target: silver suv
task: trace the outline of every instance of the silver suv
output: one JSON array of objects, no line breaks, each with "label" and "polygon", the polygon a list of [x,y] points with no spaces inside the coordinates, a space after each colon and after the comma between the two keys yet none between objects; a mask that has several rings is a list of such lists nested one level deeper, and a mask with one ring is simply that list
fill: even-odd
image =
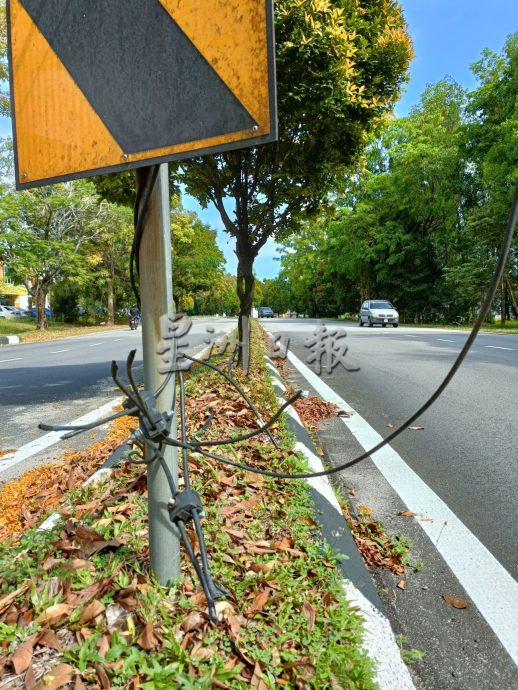
[{"label": "silver suv", "polygon": [[361,327],[365,324],[372,328],[376,324],[381,324],[382,328],[390,324],[394,327],[398,327],[399,323],[399,315],[397,311],[390,301],[386,300],[367,300],[362,304],[359,316],[359,326]]}]

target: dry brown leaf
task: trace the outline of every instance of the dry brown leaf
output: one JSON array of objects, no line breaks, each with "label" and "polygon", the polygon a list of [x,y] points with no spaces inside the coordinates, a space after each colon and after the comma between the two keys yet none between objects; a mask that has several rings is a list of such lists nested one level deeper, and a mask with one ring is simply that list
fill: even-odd
[{"label": "dry brown leaf", "polygon": [[31,663],[28,668],[24,678],[25,690],[35,690],[37,683],[32,663]]},{"label": "dry brown leaf", "polygon": [[151,622],[147,622],[144,628],[137,641],[137,642],[142,649],[149,650],[155,649],[159,643],[159,641],[154,634],[153,625]]},{"label": "dry brown leaf", "polygon": [[12,657],[12,662],[16,674],[19,675],[27,670],[32,662],[33,650],[36,636],[34,635],[20,644],[15,651]]},{"label": "dry brown leaf", "polygon": [[196,611],[191,611],[183,620],[180,626],[184,632],[189,632],[198,628],[202,626],[204,622],[204,619],[200,612]]},{"label": "dry brown leaf", "polygon": [[74,686],[74,690],[86,690],[86,687],[82,681],[79,675],[77,676],[76,677]]},{"label": "dry brown leaf", "polygon": [[308,626],[308,631],[311,632],[313,631],[315,624],[316,614],[317,610],[315,606],[306,600],[303,603],[303,613],[306,618]]},{"label": "dry brown leaf", "polygon": [[65,570],[71,570],[73,571],[85,568],[89,570],[96,570],[95,565],[90,561],[78,558],[73,558],[67,560],[61,567]]},{"label": "dry brown leaf", "polygon": [[250,681],[250,686],[252,690],[267,690],[267,686],[262,678],[262,670],[260,664],[256,662],[254,669],[253,675]]},{"label": "dry brown leaf", "polygon": [[417,513],[407,509],[408,510],[400,511],[398,514],[399,516],[410,517],[417,515]]},{"label": "dry brown leaf", "polygon": [[227,622],[230,628],[233,637],[238,638],[243,622],[242,618],[238,616],[234,615],[229,615],[227,618]]},{"label": "dry brown leaf", "polygon": [[36,644],[45,647],[58,651],[61,649],[61,645],[55,633],[48,629],[41,632],[36,641]]},{"label": "dry brown leaf", "polygon": [[99,680],[103,689],[104,690],[110,690],[111,684],[108,676],[105,670],[101,664],[95,664],[95,669]]},{"label": "dry brown leaf", "polygon": [[372,515],[373,510],[369,507],[364,505],[360,505],[358,508],[361,513],[368,516]]},{"label": "dry brown leaf", "polygon": [[84,608],[79,619],[79,624],[83,625],[94,619],[105,611],[106,608],[104,604],[98,600],[94,599],[84,607]]},{"label": "dry brown leaf", "polygon": [[406,586],[406,581],[404,580],[400,580],[397,585],[398,588],[402,590],[405,590]]},{"label": "dry brown leaf", "polygon": [[215,601],[215,607],[217,618],[219,622],[226,620],[230,616],[234,614],[234,608],[231,603],[225,600]]},{"label": "dry brown leaf", "polygon": [[257,593],[254,599],[253,603],[246,612],[246,616],[251,616],[261,611],[266,603],[268,599],[270,592],[269,588]]},{"label": "dry brown leaf", "polygon": [[459,609],[465,609],[469,607],[469,604],[463,599],[443,594],[442,597],[444,601],[445,601],[453,607]]},{"label": "dry brown leaf", "polygon": [[36,623],[53,625],[69,615],[72,609],[70,605],[64,603],[60,603],[51,606],[48,608],[36,618]]},{"label": "dry brown leaf", "polygon": [[25,592],[29,588],[29,584],[26,584],[14,591],[0,598],[0,614],[8,608],[18,597],[20,595]]},{"label": "dry brown leaf", "polygon": [[99,654],[101,657],[105,657],[107,653],[110,648],[110,639],[107,635],[103,635],[101,639],[99,641],[97,645]]},{"label": "dry brown leaf", "polygon": [[71,681],[74,671],[73,667],[67,664],[59,664],[44,675],[42,682],[36,686],[36,690],[57,690]]},{"label": "dry brown leaf", "polygon": [[391,429],[395,429],[396,427],[396,425],[392,423],[388,423],[390,424],[387,424],[387,427]]},{"label": "dry brown leaf", "polygon": [[118,604],[110,604],[106,609],[106,618],[109,632],[112,633],[116,628],[120,627],[124,624],[126,616],[126,612],[124,608]]}]

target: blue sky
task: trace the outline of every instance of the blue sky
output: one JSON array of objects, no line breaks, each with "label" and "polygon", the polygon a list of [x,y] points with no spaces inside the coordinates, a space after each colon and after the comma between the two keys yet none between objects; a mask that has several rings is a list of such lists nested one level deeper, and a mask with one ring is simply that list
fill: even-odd
[{"label": "blue sky", "polygon": [[[435,83],[447,75],[469,90],[475,88],[476,84],[469,66],[480,58],[482,50],[487,47],[495,52],[500,52],[508,35],[518,30],[518,0],[401,0],[406,20],[413,40],[415,57],[410,67],[410,81],[405,87],[405,92],[395,109],[397,116],[405,116],[411,107],[417,103],[426,85]],[[197,211],[205,222],[218,230],[218,242],[227,260],[227,270],[233,274],[236,269],[236,260],[233,241],[224,231],[216,209],[201,210],[195,200],[185,197],[184,206]],[[274,277],[278,274],[279,263],[273,259],[279,255],[275,241],[270,240],[260,253],[255,262],[255,274],[261,279]]]},{"label": "blue sky", "polygon": [[[473,89],[476,83],[470,71],[470,65],[480,58],[482,50],[487,47],[496,52],[501,51],[507,35],[518,30],[518,0],[400,0],[414,44],[415,58],[411,65],[410,78],[402,98],[395,108],[397,116],[404,116],[412,106],[417,103],[426,84],[433,84],[448,75],[467,89]],[[233,239],[225,233],[218,212],[213,208],[201,209],[195,200],[185,196],[183,202],[186,208],[197,211],[203,221],[218,231],[218,243],[226,258],[228,272],[235,274],[236,262]],[[274,260],[278,253],[275,242],[271,239],[263,248],[255,262],[255,273],[260,279],[276,277],[280,264]],[[10,120],[0,117],[0,136],[11,135]]]}]

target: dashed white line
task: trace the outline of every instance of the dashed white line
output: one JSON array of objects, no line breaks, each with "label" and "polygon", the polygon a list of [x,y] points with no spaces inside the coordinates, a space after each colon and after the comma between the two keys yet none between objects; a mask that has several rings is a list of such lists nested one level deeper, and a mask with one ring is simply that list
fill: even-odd
[{"label": "dashed white line", "polygon": [[515,348],[510,348],[499,346],[485,346],[483,347],[494,349],[506,350],[511,351],[515,351]]},{"label": "dashed white line", "polygon": [[403,334],[404,337],[418,338],[420,336],[408,334]]},{"label": "dashed white line", "polygon": [[113,342],[116,342],[122,340],[121,338],[116,338],[118,339],[113,339]]},{"label": "dashed white line", "polygon": [[48,354],[57,354],[66,352],[71,351],[71,348],[67,349],[64,349],[56,351],[52,351]]},{"label": "dashed white line", "polygon": [[18,357],[16,358],[12,358],[8,359],[0,360],[0,363],[14,361],[21,360],[24,358]]},{"label": "dashed white line", "polygon": [[90,344],[89,347],[93,347],[105,344],[101,342],[99,343]]},{"label": "dashed white line", "polygon": [[[34,455],[59,442],[64,432],[62,431],[52,431],[24,445],[14,452],[4,456],[0,465],[0,473],[26,459]],[[111,413],[117,405],[121,404],[123,398],[118,398],[69,423],[73,426],[84,425],[94,422]]]},{"label": "dashed white line", "polygon": [[[518,584],[499,562],[427,484],[411,469],[390,445],[386,445],[371,456],[372,460],[409,509],[430,518],[431,522],[418,523],[440,553],[513,660],[518,665],[518,623],[515,612],[518,599]],[[368,451],[383,439],[355,410],[292,353],[288,352],[289,360],[309,382],[322,398],[337,405],[341,409],[353,411],[351,418],[340,418],[363,448]],[[491,587],[486,586],[491,581]]]},{"label": "dashed white line", "polygon": [[452,340],[446,339],[441,338],[437,338],[438,341],[454,343],[456,341]]}]

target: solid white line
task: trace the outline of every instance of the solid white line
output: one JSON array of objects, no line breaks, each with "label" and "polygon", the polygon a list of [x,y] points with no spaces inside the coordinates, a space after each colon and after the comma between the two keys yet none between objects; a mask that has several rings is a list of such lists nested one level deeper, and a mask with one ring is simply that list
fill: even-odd
[{"label": "solid white line", "polygon": [[[4,456],[0,462],[0,473],[26,459],[44,450],[60,441],[64,431],[54,431],[46,434],[23,446],[13,453]],[[89,424],[101,418],[110,414],[116,406],[121,404],[124,398],[118,398],[108,403],[77,419],[67,423],[67,425],[74,426]]]},{"label": "solid white line", "polygon": [[506,350],[511,351],[515,351],[515,348],[510,348],[499,346],[485,346],[483,347],[494,349]]},{"label": "solid white line", "polygon": [[56,351],[52,351],[48,353],[50,354],[56,354],[70,351],[72,350],[70,347],[69,349],[65,349]]},{"label": "solid white line", "polygon": [[[371,456],[372,460],[403,501],[406,507],[424,517],[431,518],[430,522],[417,522],[441,554],[473,602],[494,632],[515,663],[518,664],[518,620],[516,616],[516,603],[518,599],[518,584],[489,551],[422,479],[415,473],[388,444]],[[289,350],[288,357],[291,362],[316,390],[323,399],[336,404],[341,408],[354,413],[350,418],[340,418],[366,451],[382,441],[382,437],[344,400]]]},{"label": "solid white line", "polygon": [[[416,690],[408,670],[402,659],[389,621],[373,604],[366,599],[350,580],[342,580],[347,601],[358,609],[358,613],[364,620],[364,628],[362,646],[367,655],[375,662],[375,678],[381,690]],[[314,490],[318,491],[340,514],[342,511],[328,477],[322,476],[307,480]],[[297,440],[294,446],[294,450],[301,452],[306,458],[312,471],[319,472],[324,470],[321,459],[304,444]],[[266,360],[268,367],[272,373],[273,384],[286,391],[285,387],[279,379],[277,370]],[[302,428],[303,424],[295,409],[290,407],[286,411]],[[280,404],[285,403],[285,398],[277,397]]]},{"label": "solid white line", "polygon": [[452,340],[446,339],[441,338],[437,338],[438,341],[454,343],[456,341]]},{"label": "solid white line", "polygon": [[14,361],[21,360],[24,358],[18,357],[16,358],[12,358],[8,359],[0,360],[0,363]]}]

